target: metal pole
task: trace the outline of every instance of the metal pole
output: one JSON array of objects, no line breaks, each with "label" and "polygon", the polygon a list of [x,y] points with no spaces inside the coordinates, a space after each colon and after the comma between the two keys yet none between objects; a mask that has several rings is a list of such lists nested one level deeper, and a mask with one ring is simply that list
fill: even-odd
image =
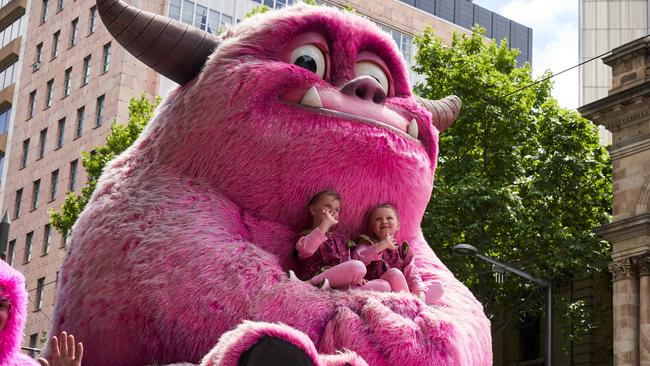
[{"label": "metal pole", "polygon": [[550,281],[549,281],[546,287],[546,315],[547,319],[546,330],[546,349],[545,366],[552,366],[552,289]]}]

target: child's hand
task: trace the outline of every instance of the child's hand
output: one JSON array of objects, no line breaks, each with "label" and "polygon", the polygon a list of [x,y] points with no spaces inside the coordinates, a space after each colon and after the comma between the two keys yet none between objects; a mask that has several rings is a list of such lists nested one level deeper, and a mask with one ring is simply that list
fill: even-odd
[{"label": "child's hand", "polygon": [[397,246],[391,236],[388,236],[387,238],[379,242],[376,246],[377,251],[380,253],[387,249],[397,249]]},{"label": "child's hand", "polygon": [[[83,355],[83,346],[80,342],[75,344],[75,340],[73,335],[69,335],[63,330],[57,339],[56,335],[50,338],[50,348],[52,351],[52,366],[81,366],[81,363]],[[50,364],[45,358],[39,358],[39,363],[43,366],[50,366]]]},{"label": "child's hand", "polygon": [[319,226],[323,233],[326,233],[334,226],[340,222],[336,219],[335,219],[331,211],[332,210],[324,209],[323,212],[324,216],[323,220]]}]

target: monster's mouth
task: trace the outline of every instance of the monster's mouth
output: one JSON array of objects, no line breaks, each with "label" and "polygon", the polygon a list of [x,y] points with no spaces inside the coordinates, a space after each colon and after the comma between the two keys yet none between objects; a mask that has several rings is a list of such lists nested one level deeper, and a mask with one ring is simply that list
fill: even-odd
[{"label": "monster's mouth", "polygon": [[314,86],[306,90],[297,90],[287,93],[282,96],[281,100],[295,106],[311,111],[349,120],[351,120],[390,130],[409,140],[420,142],[419,138],[419,129],[416,119],[409,120],[400,114],[386,107],[382,104],[375,103],[371,100],[365,100],[342,94],[339,90],[318,89]]}]

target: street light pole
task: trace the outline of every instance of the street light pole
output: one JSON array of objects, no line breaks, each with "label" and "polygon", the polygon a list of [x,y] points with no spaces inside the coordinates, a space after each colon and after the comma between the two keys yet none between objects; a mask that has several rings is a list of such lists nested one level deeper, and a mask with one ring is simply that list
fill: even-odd
[{"label": "street light pole", "polygon": [[465,255],[472,255],[497,267],[501,268],[517,275],[537,284],[546,290],[546,312],[547,318],[546,327],[545,362],[545,366],[552,366],[552,290],[550,281],[535,277],[528,273],[486,256],[482,255],[474,246],[467,244],[460,244],[453,247],[453,251],[458,254]]}]

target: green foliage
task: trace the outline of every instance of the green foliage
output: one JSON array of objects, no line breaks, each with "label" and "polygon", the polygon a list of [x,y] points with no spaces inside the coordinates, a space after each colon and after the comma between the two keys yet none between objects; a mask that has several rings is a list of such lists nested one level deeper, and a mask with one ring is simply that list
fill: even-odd
[{"label": "green foliage", "polygon": [[[573,111],[561,108],[550,94],[552,84],[549,80],[521,89],[534,82],[530,65],[516,67],[517,50],[509,50],[506,43],[486,42],[483,29],[475,28],[472,35],[454,35],[451,47],[446,46],[428,29],[416,41],[418,49],[416,71],[425,77],[426,83],[416,85],[416,93],[431,99],[438,99],[451,94],[459,96],[464,103],[458,122],[440,136],[439,160],[434,190],[423,221],[423,232],[432,247],[458,278],[469,286],[491,317],[504,307],[521,316],[544,313],[544,294],[533,285],[511,274],[507,276],[504,284],[495,283],[489,266],[475,258],[461,257],[452,254],[451,247],[461,243],[473,244],[481,252],[504,262],[512,264],[536,276],[553,280],[571,278],[576,274],[603,269],[610,252],[610,244],[599,239],[591,230],[610,221],[609,209],[612,196],[610,160],[605,148],[600,146],[596,126]],[[583,307],[556,300],[556,311],[583,317],[572,322],[587,332],[592,325],[585,322]]]},{"label": "green foliage", "polygon": [[132,145],[152,117],[155,109],[160,102],[160,98],[156,97],[152,102],[147,96],[143,95],[138,98],[131,98],[129,106],[129,120],[127,124],[118,124],[113,121],[110,133],[107,137],[105,145],[96,147],[94,153],[82,152],[82,164],[87,172],[88,184],[82,188],[80,196],[70,191],[59,211],[53,210],[49,212],[51,225],[61,234],[66,235],[74,224],[90,198],[103,171],[108,162]]},{"label": "green foliage", "polygon": [[342,10],[345,12],[356,14],[357,13],[355,8],[351,5],[348,3],[347,3],[343,5]]},{"label": "green foliage", "polygon": [[245,18],[249,18],[259,14],[265,13],[271,10],[270,9],[267,5],[257,5],[252,8],[245,14]]}]

